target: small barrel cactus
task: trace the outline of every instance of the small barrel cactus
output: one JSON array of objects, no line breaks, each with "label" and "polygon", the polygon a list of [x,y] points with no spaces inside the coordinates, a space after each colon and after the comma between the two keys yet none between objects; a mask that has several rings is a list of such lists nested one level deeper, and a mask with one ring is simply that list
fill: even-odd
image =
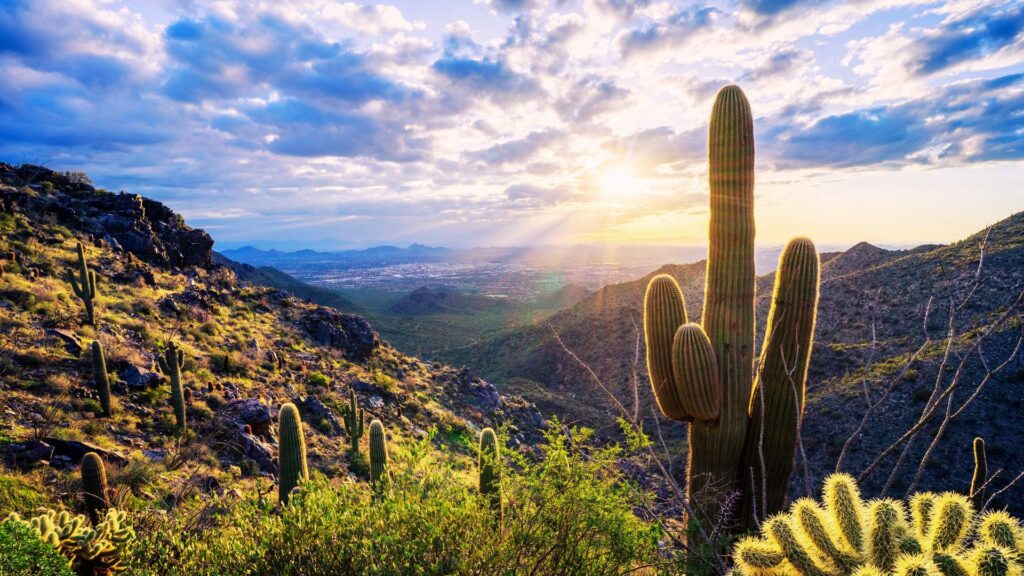
[{"label": "small barrel cactus", "polygon": [[109,492],[106,472],[104,464],[100,456],[94,452],[89,452],[83,457],[80,467],[83,489],[83,498],[90,521],[95,525],[100,521],[103,513],[109,506],[108,496]]},{"label": "small barrel cactus", "polygon": [[287,504],[291,492],[302,482],[308,480],[308,471],[306,455],[306,448],[300,415],[295,405],[291,403],[285,403],[281,408],[279,416],[279,439],[280,443],[279,458],[279,501],[283,504]]}]

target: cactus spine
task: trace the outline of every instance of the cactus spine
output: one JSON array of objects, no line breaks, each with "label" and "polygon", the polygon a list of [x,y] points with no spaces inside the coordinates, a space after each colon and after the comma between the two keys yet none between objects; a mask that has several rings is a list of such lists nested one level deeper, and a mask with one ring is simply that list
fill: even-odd
[{"label": "cactus spine", "polygon": [[386,435],[384,427],[380,420],[375,419],[371,422],[369,431],[370,457],[370,482],[376,486],[386,475],[388,455],[386,445]]},{"label": "cactus spine", "polygon": [[349,407],[342,407],[342,419],[345,430],[349,437],[352,451],[357,451],[359,446],[359,441],[364,433],[365,414],[363,409],[358,407],[355,391],[354,389],[350,391]]},{"label": "cactus spine", "polygon": [[823,496],[825,508],[808,499],[798,500],[787,513],[774,516],[763,525],[762,535],[746,537],[737,544],[734,554],[738,574],[836,575],[945,576],[1019,575],[1024,567],[1020,562],[1024,538],[1018,521],[1002,511],[985,513],[977,522],[969,499],[963,495],[920,493],[910,499],[909,513],[902,502],[886,499],[862,502],[852,477],[835,473],[827,479]]},{"label": "cactus spine", "polygon": [[501,518],[503,510],[501,494],[500,461],[500,453],[496,435],[493,429],[488,427],[481,432],[478,458],[479,478],[479,493],[488,499],[489,503]]},{"label": "cactus spine", "polygon": [[90,452],[83,457],[80,466],[83,488],[83,498],[88,515],[94,526],[98,524],[103,512],[109,507],[107,478],[104,464],[98,453]]},{"label": "cactus spine", "polygon": [[72,289],[76,296],[82,300],[85,306],[87,322],[90,325],[95,326],[95,316],[94,303],[97,292],[95,271],[89,269],[86,259],[83,245],[79,242],[77,246],[78,270],[78,278],[75,277],[75,271],[69,269],[67,272],[67,277]]},{"label": "cactus spine", "polygon": [[103,412],[103,416],[107,417],[111,417],[111,401],[109,379],[102,344],[98,341],[93,341],[91,347],[91,352],[93,367],[93,376]]},{"label": "cactus spine", "polygon": [[[689,464],[687,490],[698,521],[709,525],[721,517],[734,529],[741,528],[755,516],[762,520],[781,510],[792,465],[795,440],[803,409],[803,391],[811,348],[819,284],[818,257],[813,243],[801,237],[790,242],[780,260],[759,377],[755,383],[753,369],[755,287],[753,187],[754,181],[754,142],[752,114],[746,96],[737,86],[728,86],[719,91],[712,112],[708,140],[710,199],[709,253],[707,263],[704,307],[700,326],[686,324],[685,305],[677,284],[664,276],[653,278],[645,298],[645,329],[649,373],[661,412],[675,421],[693,420],[689,427]],[[723,516],[720,509],[723,492],[741,493],[742,507]],[[667,377],[665,358],[671,358],[672,370]],[[686,409],[684,399],[696,402]],[[760,454],[764,454],[763,476]]]},{"label": "cactus spine", "polygon": [[279,439],[280,443],[279,458],[279,501],[283,504],[287,504],[292,490],[298,486],[300,482],[308,480],[308,470],[306,456],[306,448],[300,415],[295,405],[291,403],[286,403],[281,408],[279,416]]},{"label": "cactus spine", "polygon": [[980,437],[976,437],[973,442],[974,462],[974,470],[970,490],[970,496],[975,508],[980,510],[984,507],[985,501],[985,485],[987,481],[987,462],[984,439]]},{"label": "cactus spine", "polygon": [[184,431],[186,427],[186,414],[184,394],[181,378],[181,370],[184,365],[183,351],[172,340],[165,351],[163,357],[158,357],[158,361],[161,371],[171,379],[171,402],[175,413],[176,425],[179,431]]}]

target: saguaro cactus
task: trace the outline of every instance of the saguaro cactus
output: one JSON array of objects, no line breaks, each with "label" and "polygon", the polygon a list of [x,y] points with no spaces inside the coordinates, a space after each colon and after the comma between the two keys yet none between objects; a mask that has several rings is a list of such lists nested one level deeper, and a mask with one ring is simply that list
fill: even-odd
[{"label": "saguaro cactus", "polygon": [[359,446],[359,441],[364,432],[365,415],[363,409],[358,407],[355,391],[353,388],[350,392],[349,406],[341,408],[343,425],[349,437],[352,451],[357,451]]},{"label": "saguaro cactus", "polygon": [[109,379],[103,349],[100,342],[93,340],[91,347],[91,352],[93,367],[93,376],[103,412],[103,416],[107,417],[111,417],[111,401]]},{"label": "saguaro cactus", "polygon": [[[782,509],[793,457],[794,445],[803,409],[803,394],[811,348],[819,285],[818,258],[813,243],[801,237],[790,242],[781,258],[757,381],[753,372],[755,271],[754,264],[754,143],[752,114],[746,97],[737,86],[727,86],[718,93],[711,115],[708,145],[710,196],[709,252],[707,262],[705,296],[701,325],[687,324],[685,304],[677,284],[664,274],[651,280],[645,299],[645,331],[648,366],[652,387],[662,412],[671,419],[692,422],[689,427],[689,464],[687,490],[698,521],[707,524],[723,519],[738,529],[756,513],[761,520]],[[726,493],[741,493],[742,506],[723,515],[720,506]]]},{"label": "saguaro cactus", "polygon": [[94,304],[97,293],[95,272],[89,269],[86,259],[83,245],[79,242],[77,246],[78,268],[78,278],[75,277],[76,272],[68,268],[67,277],[69,282],[75,295],[82,300],[85,306],[87,322],[90,325],[95,326],[95,315]]},{"label": "saguaro cactus", "polygon": [[500,467],[500,453],[496,435],[493,429],[487,427],[481,432],[478,458],[479,478],[479,492],[487,498],[491,506],[501,517],[502,509]]},{"label": "saguaro cactus", "polygon": [[89,452],[83,457],[80,466],[83,488],[83,498],[89,518],[94,525],[98,524],[103,513],[109,506],[108,494],[109,494],[107,479],[104,463],[98,454],[94,452]]},{"label": "saguaro cactus", "polygon": [[751,393],[749,410],[750,422],[747,433],[742,483],[754,486],[754,490],[745,494],[750,498],[743,507],[748,514],[747,527],[756,526],[755,518],[763,518],[783,509],[793,464],[793,456],[804,405],[805,384],[814,332],[820,279],[818,254],[813,243],[805,238],[795,238],[788,243],[780,258],[760,361],[760,367]]},{"label": "saguaro cactus", "polygon": [[172,341],[168,345],[162,357],[158,357],[158,363],[161,371],[171,379],[171,402],[175,413],[176,425],[179,431],[184,431],[186,427],[186,410],[183,387],[181,380],[181,370],[184,365],[183,351]]},{"label": "saguaro cactus", "polygon": [[308,481],[308,470],[306,456],[306,448],[300,415],[295,405],[291,403],[285,403],[281,408],[279,416],[279,501],[283,504],[287,504],[292,490],[299,485],[300,481]]},{"label": "saguaro cactus", "polygon": [[370,425],[369,433],[370,455],[370,479],[372,484],[377,485],[385,477],[388,463],[388,457],[386,445],[386,435],[384,427],[382,423],[379,419],[374,419]]},{"label": "saguaro cactus", "polygon": [[980,510],[984,507],[985,501],[985,485],[987,481],[987,462],[984,439],[980,437],[976,437],[973,442],[974,462],[974,470],[970,490],[970,496],[976,509]]}]

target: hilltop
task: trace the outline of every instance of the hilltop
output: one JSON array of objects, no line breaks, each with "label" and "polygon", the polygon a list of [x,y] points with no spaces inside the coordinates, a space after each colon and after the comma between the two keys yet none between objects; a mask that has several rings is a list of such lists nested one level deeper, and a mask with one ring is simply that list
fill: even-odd
[{"label": "hilltop", "polygon": [[[942,342],[951,298],[962,296],[973,281],[986,231],[946,246],[924,246],[909,250],[887,250],[862,242],[845,251],[822,254],[822,284],[814,351],[809,377],[804,437],[817,439],[806,446],[816,479],[832,468],[844,440],[853,431],[864,410],[862,379],[866,373],[870,392],[876,398],[924,339],[924,311],[930,300],[933,306],[927,324],[930,338]],[[642,331],[642,306],[645,287],[656,274],[669,274],[678,280],[686,299],[691,320],[699,321],[703,295],[705,261],[682,265],[670,264],[636,280],[607,286],[581,302],[546,319],[449,354],[452,359],[472,365],[503,390],[523,394],[551,413],[596,427],[604,434],[614,434],[616,408],[592,377],[558,342],[585,362],[613,394],[632,410],[634,381],[638,392],[639,414],[658,416],[646,377]],[[1024,385],[1024,359],[1018,357],[987,386],[978,400],[951,426],[930,465],[934,478],[951,477],[969,480],[971,464],[970,444],[974,434],[987,437],[1007,475],[1024,468],[1024,445],[1006,440],[1024,432],[1022,389]],[[1012,303],[1024,287],[1024,212],[992,225],[986,248],[980,284],[959,318],[958,332],[966,332]],[[937,345],[933,345],[906,374],[873,425],[854,446],[847,461],[849,470],[859,471],[897,432],[909,427],[927,398],[940,360]],[[986,346],[984,354],[994,362],[1009,355],[1018,332],[1011,322]],[[766,274],[757,280],[757,336],[762,336],[775,274]],[[684,428],[662,419],[669,444],[684,444]],[[974,357],[966,365],[967,381],[980,381],[984,369]],[[869,490],[881,487],[869,482]]]},{"label": "hilltop", "polygon": [[[0,409],[4,414],[0,427],[0,511],[28,511],[44,503],[76,506],[76,467],[85,450],[97,451],[113,466],[117,482],[131,484],[123,505],[130,507],[171,495],[184,486],[213,494],[257,488],[277,471],[276,415],[282,403],[295,402],[305,422],[310,466],[332,477],[365,477],[365,462],[350,460],[340,414],[352,391],[369,419],[378,418],[386,425],[392,452],[402,454],[413,440],[429,439],[439,458],[463,468],[476,457],[475,436],[484,426],[508,426],[513,444],[538,439],[543,420],[534,406],[520,398],[505,396],[467,370],[424,362],[393,349],[362,316],[338,311],[351,305],[333,292],[308,286],[277,270],[237,264],[212,252],[213,240],[160,202],[134,195],[95,189],[83,174],[59,173],[41,167],[0,165],[0,256],[4,257],[0,289]],[[189,434],[181,438],[175,433],[168,399],[169,383],[155,368],[156,354],[174,340],[183,350]],[[75,245],[81,241],[99,287],[96,328],[83,324],[81,303],[72,292],[64,272],[75,264]],[[99,406],[87,348],[94,340],[103,343],[114,394],[112,418],[97,418]]]}]

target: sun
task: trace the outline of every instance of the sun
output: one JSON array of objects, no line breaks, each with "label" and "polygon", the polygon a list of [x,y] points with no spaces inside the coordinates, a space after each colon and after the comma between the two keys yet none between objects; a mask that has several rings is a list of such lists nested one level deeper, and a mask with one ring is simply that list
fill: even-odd
[{"label": "sun", "polygon": [[602,169],[597,175],[594,181],[596,190],[605,200],[622,200],[632,197],[641,192],[643,183],[627,166],[614,165]]}]

